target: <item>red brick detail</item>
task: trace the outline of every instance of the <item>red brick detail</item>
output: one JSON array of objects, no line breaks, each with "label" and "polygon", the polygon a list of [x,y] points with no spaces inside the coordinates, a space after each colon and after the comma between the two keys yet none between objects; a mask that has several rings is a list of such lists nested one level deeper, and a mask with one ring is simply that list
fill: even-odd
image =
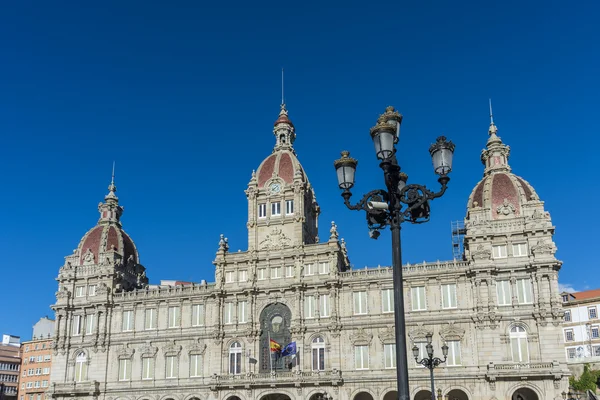
[{"label": "red brick detail", "polygon": [[274,125],[275,126],[280,123],[286,123],[292,126],[292,127],[294,126],[293,124],[285,114],[282,115],[281,114],[275,122]]},{"label": "red brick detail", "polygon": [[271,178],[273,173],[276,159],[277,155],[273,154],[265,160],[260,168],[258,179],[258,187],[264,187],[265,182]]},{"label": "red brick detail", "polygon": [[283,153],[280,158],[279,163],[279,169],[278,174],[285,182],[289,183],[293,183],[294,170],[293,163],[291,158],[289,154]]},{"label": "red brick detail", "polygon": [[473,203],[477,202],[479,207],[483,207],[483,193],[484,185],[487,179],[483,179],[477,186],[474,192],[474,194],[472,200],[471,207],[475,207]]},{"label": "red brick detail", "polygon": [[97,226],[90,231],[87,235],[86,239],[85,239],[81,248],[80,260],[80,264],[83,264],[83,258],[88,249],[90,249],[94,255],[96,261],[98,260],[99,248],[100,248],[101,238],[103,230],[103,227]]},{"label": "red brick detail", "polygon": [[107,241],[106,250],[111,250],[113,245],[114,245],[114,249],[118,251],[119,247],[118,235],[117,232],[116,228],[115,228],[111,226],[109,229],[107,237]]},{"label": "red brick detail", "polygon": [[522,178],[518,177],[516,177],[516,178],[521,185],[528,201],[532,199],[532,192],[529,186]]},{"label": "red brick detail", "polygon": [[134,244],[130,237],[122,230],[121,230],[124,246],[124,258],[125,262],[127,261],[130,255],[133,255],[133,258],[136,263],[140,262],[137,258]]},{"label": "red brick detail", "polygon": [[498,173],[492,176],[492,187],[491,191],[492,195],[492,213],[493,219],[497,219],[501,216],[497,212],[497,208],[503,204],[504,198],[515,207],[515,215],[520,215],[520,203],[517,188],[508,175],[503,173]]}]

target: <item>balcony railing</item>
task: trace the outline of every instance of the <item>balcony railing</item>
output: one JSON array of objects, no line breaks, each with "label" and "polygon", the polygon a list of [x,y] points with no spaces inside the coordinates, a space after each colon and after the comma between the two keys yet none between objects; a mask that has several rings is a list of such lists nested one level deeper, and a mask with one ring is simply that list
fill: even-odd
[{"label": "balcony railing", "polygon": [[313,384],[321,382],[336,385],[342,383],[342,375],[340,370],[335,369],[328,371],[288,371],[282,372],[274,371],[270,373],[251,373],[236,375],[220,375],[214,374],[211,378],[210,386],[214,389],[221,386],[231,387],[238,386],[287,386],[291,385],[298,386],[305,382],[309,382]]}]

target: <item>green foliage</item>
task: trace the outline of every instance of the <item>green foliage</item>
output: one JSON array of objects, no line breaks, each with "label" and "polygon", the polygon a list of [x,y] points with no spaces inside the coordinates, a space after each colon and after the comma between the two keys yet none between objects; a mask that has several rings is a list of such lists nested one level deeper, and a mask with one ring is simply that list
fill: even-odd
[{"label": "green foliage", "polygon": [[597,386],[596,385],[597,380],[600,376],[600,370],[591,370],[589,364],[584,364],[584,371],[577,380],[573,375],[569,379],[569,384],[577,391],[581,391],[590,390],[595,391]]}]

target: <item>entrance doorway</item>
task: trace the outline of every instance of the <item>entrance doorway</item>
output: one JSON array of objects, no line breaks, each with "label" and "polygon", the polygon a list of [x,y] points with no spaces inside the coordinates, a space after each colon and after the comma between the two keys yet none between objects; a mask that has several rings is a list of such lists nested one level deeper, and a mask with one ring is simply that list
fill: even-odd
[{"label": "entrance doorway", "polygon": [[262,399],[259,400],[291,400],[291,399],[288,395],[279,393],[274,393],[272,394],[268,394],[260,398]]},{"label": "entrance doorway", "polygon": [[539,400],[538,396],[532,389],[528,388],[518,388],[513,394],[511,398],[511,400]]}]

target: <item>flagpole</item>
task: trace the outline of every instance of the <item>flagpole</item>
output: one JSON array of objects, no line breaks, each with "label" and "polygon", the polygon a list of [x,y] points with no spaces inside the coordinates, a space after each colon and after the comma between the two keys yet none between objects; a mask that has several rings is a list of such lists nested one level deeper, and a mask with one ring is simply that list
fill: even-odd
[{"label": "flagpole", "polygon": [[268,331],[268,351],[269,355],[270,365],[271,375],[273,372],[272,357],[271,344],[270,331]]}]

